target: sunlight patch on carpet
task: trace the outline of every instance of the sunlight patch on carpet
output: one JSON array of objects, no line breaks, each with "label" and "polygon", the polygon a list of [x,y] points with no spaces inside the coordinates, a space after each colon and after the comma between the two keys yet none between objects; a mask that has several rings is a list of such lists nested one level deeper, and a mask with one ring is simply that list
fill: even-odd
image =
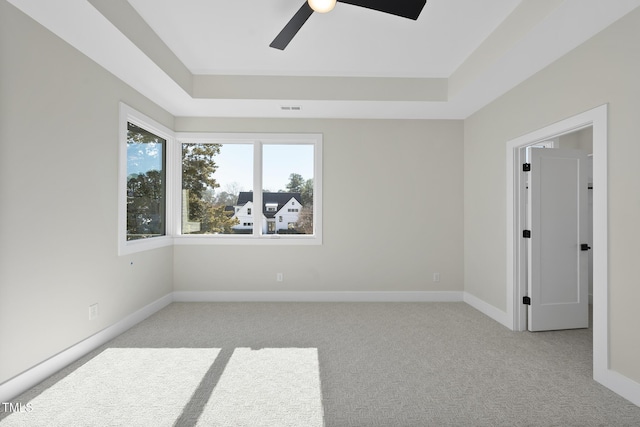
[{"label": "sunlight patch on carpet", "polygon": [[206,405],[198,421],[198,426],[245,427],[261,427],[272,426],[283,427],[294,426],[319,427],[323,426],[323,412],[319,371],[318,353],[316,348],[269,348],[254,350],[247,348],[236,348]]},{"label": "sunlight patch on carpet", "polygon": [[104,425],[141,426],[171,426],[180,415],[193,393],[219,353],[220,349],[204,348],[109,348],[104,351],[36,397],[30,403],[31,411],[14,413],[0,422],[1,426],[81,426]]}]

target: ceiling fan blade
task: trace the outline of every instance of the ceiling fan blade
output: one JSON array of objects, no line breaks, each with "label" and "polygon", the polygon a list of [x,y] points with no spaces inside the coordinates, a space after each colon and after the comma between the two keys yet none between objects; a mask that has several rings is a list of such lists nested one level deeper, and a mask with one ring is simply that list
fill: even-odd
[{"label": "ceiling fan blade", "polygon": [[269,46],[277,49],[284,50],[289,43],[312,14],[313,10],[306,0],[302,6],[276,37]]},{"label": "ceiling fan blade", "polygon": [[417,19],[426,3],[426,0],[350,0],[337,0],[340,2],[354,5],[370,9],[395,15],[415,20]]}]

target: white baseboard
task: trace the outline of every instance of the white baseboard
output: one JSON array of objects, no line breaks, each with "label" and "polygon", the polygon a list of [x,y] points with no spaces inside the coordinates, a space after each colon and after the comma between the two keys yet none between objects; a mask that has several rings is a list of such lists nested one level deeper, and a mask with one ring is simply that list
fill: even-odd
[{"label": "white baseboard", "polygon": [[594,368],[594,379],[614,392],[628,400],[637,406],[640,406],[640,384],[621,374],[610,369],[598,372]]},{"label": "white baseboard", "polygon": [[219,292],[177,291],[167,295],[133,313],[115,324],[93,335],[73,346],[55,355],[0,385],[0,402],[7,402],[24,392],[65,367],[124,332],[174,301],[183,302],[229,302],[233,301],[270,302],[462,302],[464,292],[339,292]]},{"label": "white baseboard", "polygon": [[444,292],[432,291],[409,291],[405,292],[367,291],[333,291],[311,291],[307,292],[303,291],[296,292],[282,291],[278,292],[238,291],[175,291],[173,295],[176,302],[463,302],[463,292],[459,291]]},{"label": "white baseboard", "polygon": [[[321,302],[464,302],[508,328],[510,323],[506,313],[468,293],[456,291],[446,292],[382,292],[238,292],[176,291],[161,298],[130,315],[120,321],[26,371],[0,385],[0,402],[9,402],[14,398],[42,381],[135,325],[174,301],[179,302]],[[639,407],[640,405],[640,384],[608,368],[606,371],[594,372],[594,379]]]},{"label": "white baseboard", "polygon": [[173,295],[170,293],[126,317],[113,325],[89,337],[75,345],[59,353],[0,385],[0,402],[9,402],[14,398],[85,355],[119,335],[156,312],[170,304],[173,300]]},{"label": "white baseboard", "polygon": [[469,293],[465,292],[464,295],[463,301],[481,312],[504,326],[512,330],[512,324],[507,313],[502,311],[480,299]]},{"label": "white baseboard", "polygon": [[[628,400],[634,404],[640,407],[640,384],[611,369],[601,370],[594,364],[594,380],[600,383],[614,392]],[[508,328],[511,329],[508,314],[481,300],[471,294],[464,292],[464,302],[470,305],[489,317]]]}]

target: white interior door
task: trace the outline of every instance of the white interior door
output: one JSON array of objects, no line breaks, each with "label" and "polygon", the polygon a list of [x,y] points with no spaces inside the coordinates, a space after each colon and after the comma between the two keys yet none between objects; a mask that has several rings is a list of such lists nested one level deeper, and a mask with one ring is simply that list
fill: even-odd
[{"label": "white interior door", "polygon": [[580,150],[531,148],[529,158],[530,168],[527,210],[529,235],[528,242],[528,293],[530,300],[528,311],[528,330],[533,331],[582,328],[588,327],[589,320],[588,305],[588,252],[580,245],[587,242],[587,155]]}]

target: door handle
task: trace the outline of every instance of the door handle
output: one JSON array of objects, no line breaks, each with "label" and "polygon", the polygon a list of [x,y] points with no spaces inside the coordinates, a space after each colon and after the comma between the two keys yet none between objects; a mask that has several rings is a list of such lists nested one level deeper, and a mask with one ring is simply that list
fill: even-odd
[{"label": "door handle", "polygon": [[591,249],[591,248],[588,244],[584,243],[582,244],[581,245],[581,251],[587,251]]}]

